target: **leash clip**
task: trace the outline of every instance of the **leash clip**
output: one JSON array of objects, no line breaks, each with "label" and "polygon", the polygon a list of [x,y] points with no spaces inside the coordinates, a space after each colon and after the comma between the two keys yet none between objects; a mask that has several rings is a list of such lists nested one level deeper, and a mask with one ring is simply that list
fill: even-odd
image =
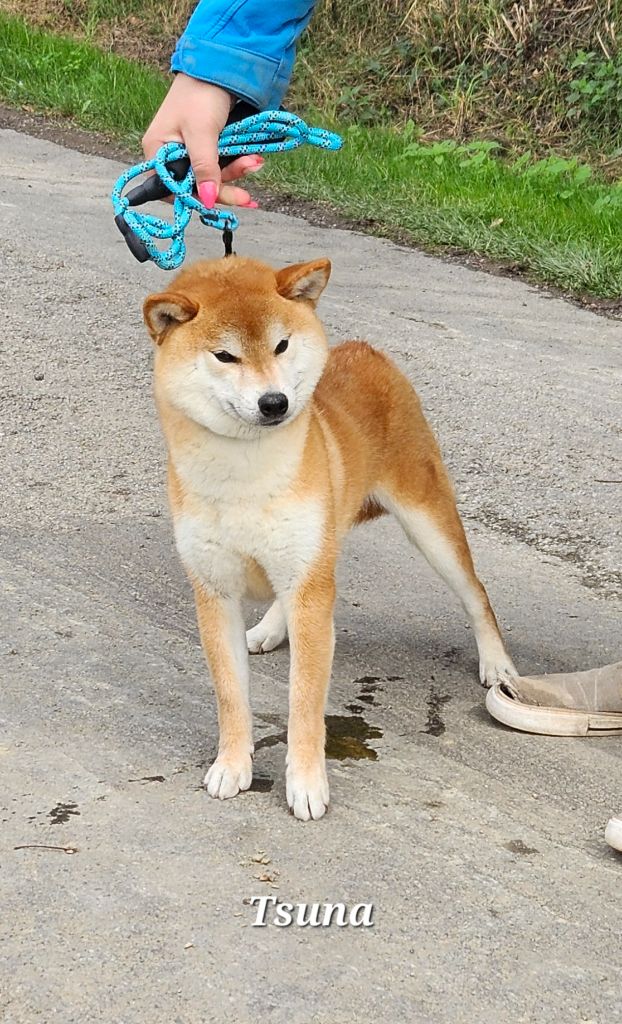
[{"label": "leash clip", "polygon": [[236,255],[232,248],[233,238],[232,221],[228,217],[227,219],[222,234],[222,239],[225,251],[224,254],[224,259],[232,255]]}]

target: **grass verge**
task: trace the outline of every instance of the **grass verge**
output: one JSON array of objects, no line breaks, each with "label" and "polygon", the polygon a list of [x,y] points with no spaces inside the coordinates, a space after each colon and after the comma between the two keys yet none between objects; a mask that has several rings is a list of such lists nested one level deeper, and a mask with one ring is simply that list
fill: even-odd
[{"label": "grass verge", "polygon": [[[426,246],[446,246],[499,261],[574,294],[614,299],[622,296],[622,188],[592,179],[590,169],[574,161],[557,158],[535,161],[528,154],[513,163],[500,157],[494,145],[486,142],[421,144],[412,124],[405,129],[351,126],[345,129],[346,147],[337,155],[306,149],[272,158],[262,177],[271,188],[298,198],[328,203],[347,217],[371,226],[376,232],[398,233]],[[59,37],[28,26],[22,19],[0,14],[0,95],[13,104],[48,113],[60,113],[82,127],[105,132],[134,147],[166,90],[166,79],[153,69],[102,51],[85,42]],[[309,119],[322,124],[321,112],[308,113]]]},{"label": "grass verge", "polygon": [[[310,106],[332,114],[339,122],[372,125],[417,121],[431,138],[499,138],[512,148],[536,148],[541,155],[552,147],[567,157],[581,154],[595,164],[605,157],[605,171],[617,173],[622,166],[622,132],[619,114],[622,80],[622,0],[583,0],[576,2],[482,0],[317,0],[313,19],[302,37],[290,94],[294,105]],[[95,43],[101,48],[167,71],[173,45],[196,4],[196,0],[0,0],[0,9],[25,18],[31,25]]]},{"label": "grass verge", "polygon": [[36,29],[22,19],[0,13],[0,95],[9,103],[47,113],[56,113],[69,118],[83,128],[105,132],[120,138],[131,146],[138,147],[141,136],[148,122],[166,93],[167,84],[163,75],[154,69],[102,51],[90,44]]}]

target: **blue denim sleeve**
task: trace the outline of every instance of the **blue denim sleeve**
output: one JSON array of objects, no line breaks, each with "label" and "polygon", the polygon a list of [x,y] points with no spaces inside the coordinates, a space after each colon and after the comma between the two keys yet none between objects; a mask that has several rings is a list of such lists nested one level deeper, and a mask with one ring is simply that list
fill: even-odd
[{"label": "blue denim sleeve", "polygon": [[315,4],[309,0],[200,0],[173,54],[171,69],[218,85],[235,95],[252,103],[260,109],[272,109],[279,106],[287,89],[293,68],[297,40],[311,18]]}]

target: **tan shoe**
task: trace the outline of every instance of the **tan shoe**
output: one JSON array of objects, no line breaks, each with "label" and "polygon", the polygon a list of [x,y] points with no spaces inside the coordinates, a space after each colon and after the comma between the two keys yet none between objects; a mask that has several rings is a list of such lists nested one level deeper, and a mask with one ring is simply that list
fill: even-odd
[{"label": "tan shoe", "polygon": [[605,833],[605,839],[608,844],[615,849],[622,852],[622,818],[614,817],[608,821]]},{"label": "tan shoe", "polygon": [[599,736],[622,733],[622,661],[615,664],[582,672],[517,678],[510,683],[497,684],[488,691],[486,705],[492,717],[512,728],[532,733],[562,736]]}]

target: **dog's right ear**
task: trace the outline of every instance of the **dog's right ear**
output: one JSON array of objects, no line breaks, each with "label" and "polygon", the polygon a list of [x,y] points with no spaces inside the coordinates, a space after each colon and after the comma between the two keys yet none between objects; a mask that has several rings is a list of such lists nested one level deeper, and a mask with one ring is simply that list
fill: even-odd
[{"label": "dog's right ear", "polygon": [[316,305],[328,281],[331,271],[331,262],[326,258],[322,258],[312,261],[288,266],[276,272],[277,292],[286,299],[311,302],[312,307]]},{"label": "dog's right ear", "polygon": [[192,299],[179,293],[168,292],[150,295],[146,300],[143,307],[143,314],[146,325],[153,340],[158,345],[162,343],[167,333],[171,328],[195,318],[199,310],[199,304]]}]

